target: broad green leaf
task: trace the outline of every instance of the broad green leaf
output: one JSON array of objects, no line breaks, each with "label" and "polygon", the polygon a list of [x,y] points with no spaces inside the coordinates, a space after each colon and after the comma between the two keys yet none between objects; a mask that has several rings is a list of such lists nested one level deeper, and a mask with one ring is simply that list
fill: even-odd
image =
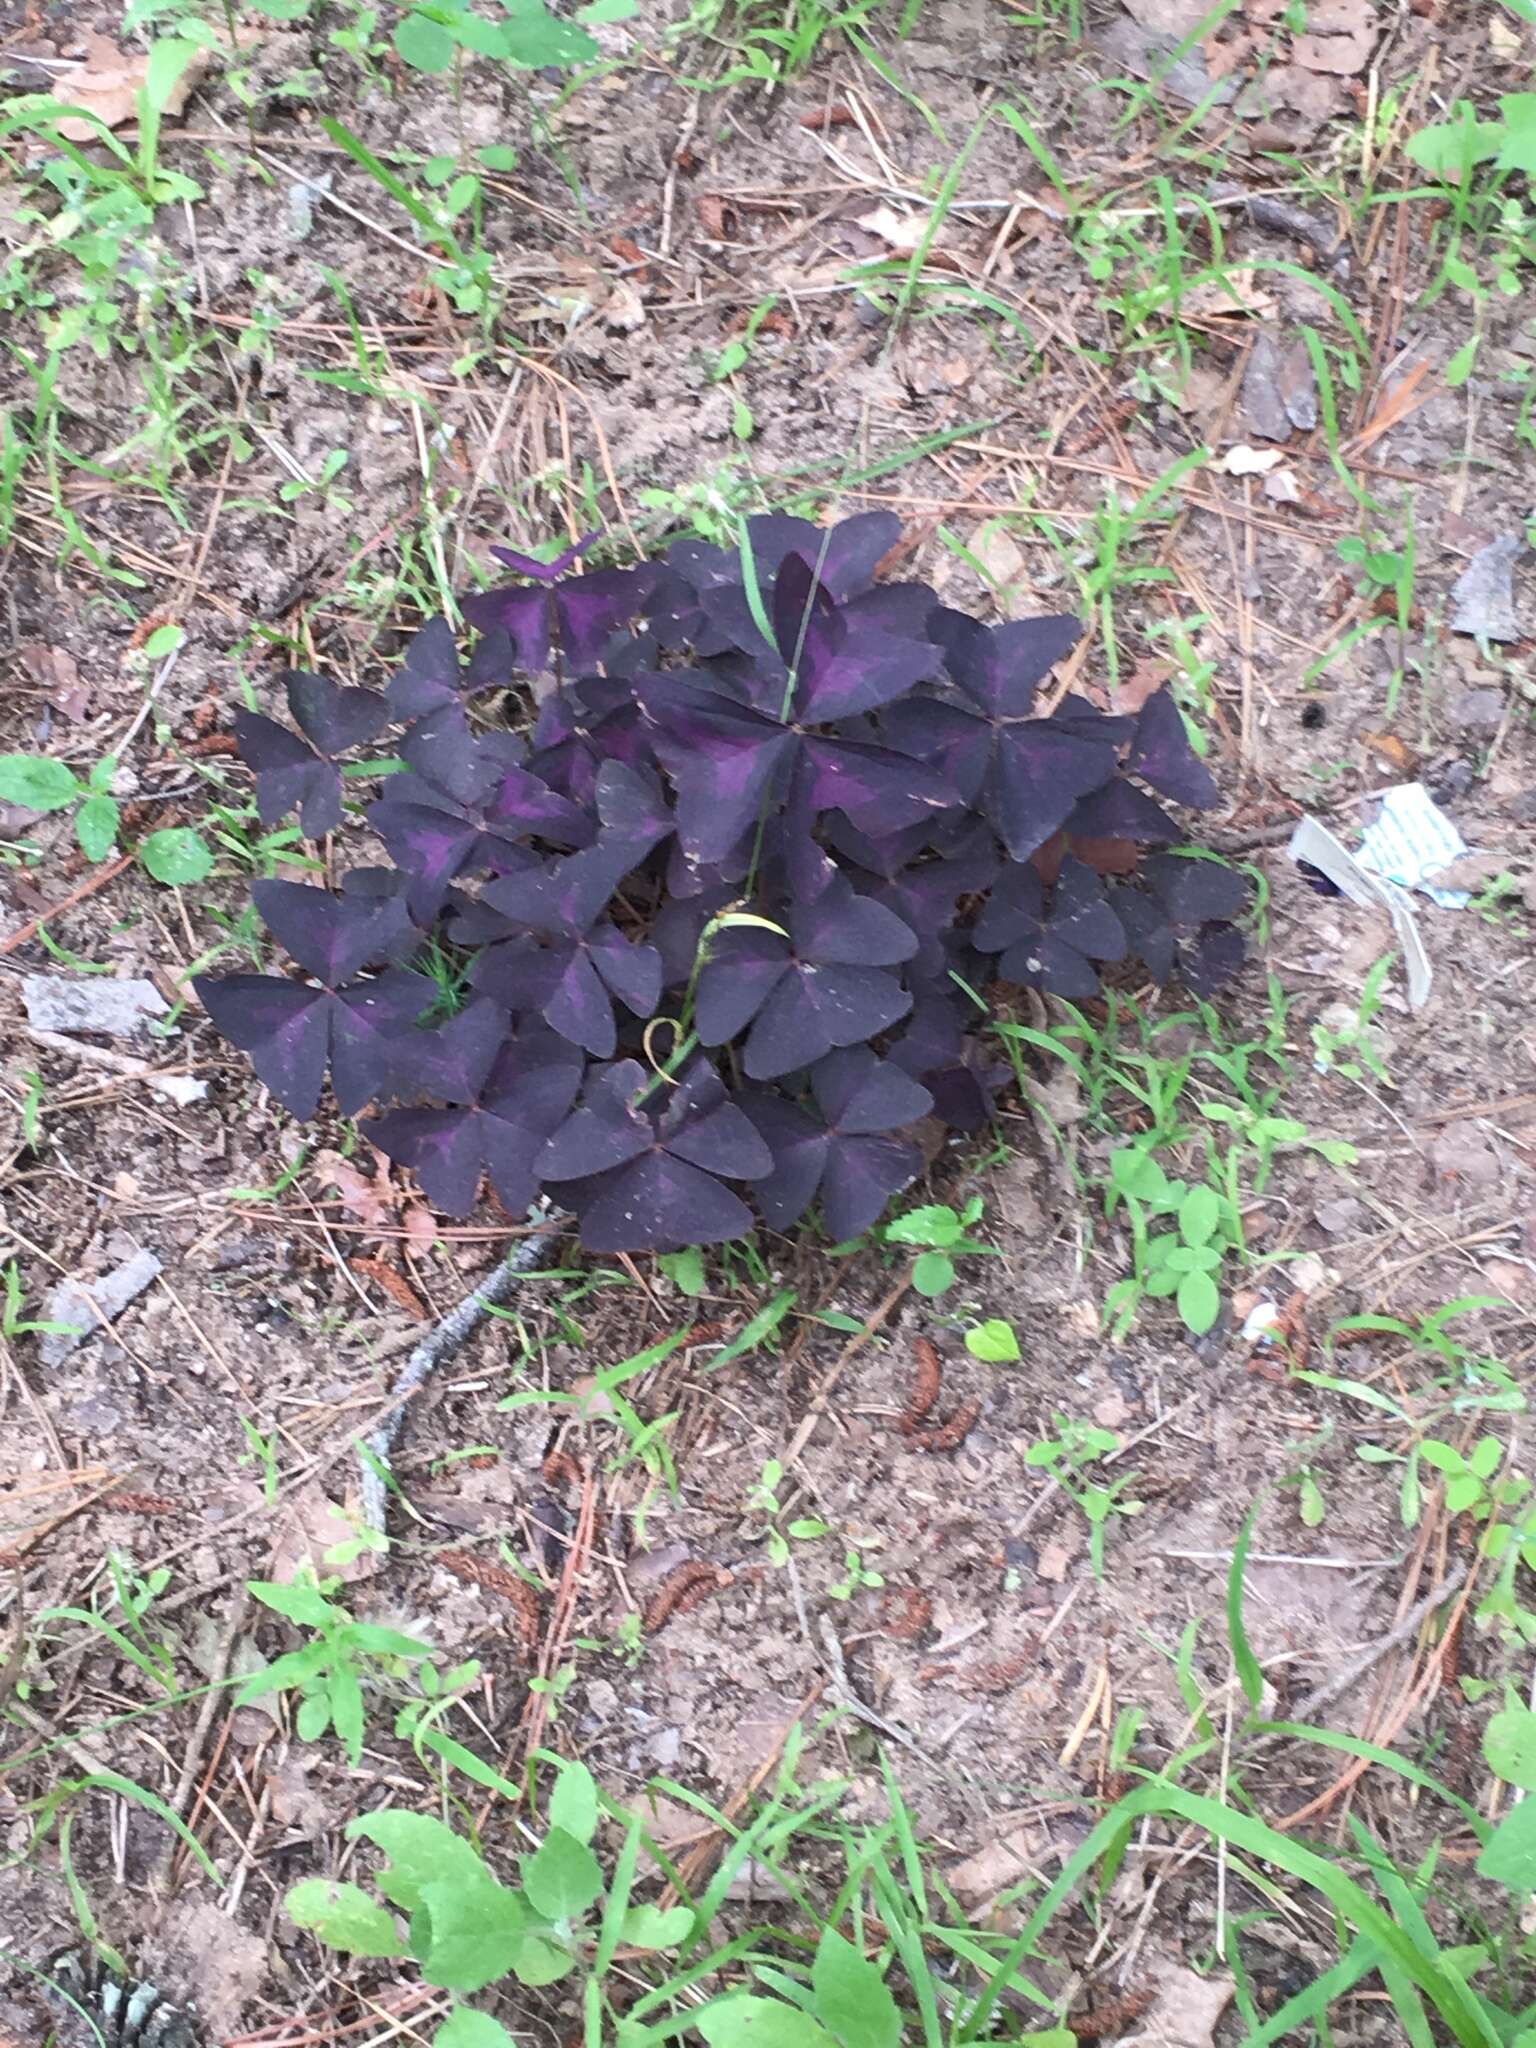
[{"label": "broad green leaf", "polygon": [[434,2037],[434,2048],[516,2048],[516,2039],[493,2016],[466,2006],[457,2006]]},{"label": "broad green leaf", "polygon": [[559,1826],[553,1827],[537,1851],[523,1862],[523,1882],[528,1900],[535,1911],[552,1921],[572,1920],[586,1911],[603,1892],[602,1871],[589,1847]]},{"label": "broad green leaf", "polygon": [[1536,1892],[1536,1798],[1527,1798],[1514,1807],[1500,1824],[1476,1863],[1477,1874],[1520,1892]]},{"label": "broad green leaf", "polygon": [[315,1585],[301,1581],[291,1582],[249,1582],[248,1589],[263,1605],[298,1625],[314,1628],[324,1628],[335,1619],[337,1611]]},{"label": "broad green leaf", "polygon": [[301,1701],[295,1720],[296,1730],[301,1740],[308,1742],[318,1742],[325,1734],[331,1722],[331,1701],[328,1693],[321,1690],[310,1693]]},{"label": "broad green leaf", "polygon": [[173,38],[154,43],[150,50],[143,89],[144,100],[157,112],[163,112],[187,68],[199,54],[199,44],[188,40]]},{"label": "broad green leaf", "polygon": [[837,1931],[829,1926],[821,1934],[812,1966],[811,1978],[814,2014],[845,2048],[898,2048],[902,2030],[901,2015],[879,1969]]},{"label": "broad green leaf", "polygon": [[955,1243],[962,1234],[960,1221],[953,1209],[943,1205],[932,1205],[911,1210],[885,1226],[884,1235],[887,1242],[942,1246]]},{"label": "broad green leaf", "polygon": [[425,1887],[437,1881],[469,1887],[494,1882],[484,1862],[469,1842],[433,1816],[394,1809],[359,1816],[347,1824],[346,1835],[370,1840],[389,1858],[389,1866],[374,1879],[384,1895],[408,1912],[415,1912],[421,1904]]},{"label": "broad green leaf", "polygon": [[836,2048],[831,2035],[810,2015],[782,2001],[734,1992],[703,2007],[692,2014],[693,2024],[711,2048]]},{"label": "broad green leaf", "polygon": [[1016,1334],[1011,1323],[1001,1319],[990,1319],[968,1330],[965,1335],[965,1346],[969,1353],[978,1360],[989,1363],[1010,1363],[1020,1361],[1021,1353]]},{"label": "broad green leaf", "polygon": [[1219,1196],[1208,1184],[1198,1183],[1191,1187],[1181,1204],[1178,1217],[1180,1233],[1188,1246],[1204,1246],[1214,1232],[1220,1219],[1221,1205]]},{"label": "broad green leaf", "polygon": [[598,1812],[598,1796],[596,1783],[590,1770],[577,1760],[562,1765],[549,1802],[549,1817],[552,1827],[562,1830],[580,1843],[590,1843],[596,1827]]},{"label": "broad green leaf", "polygon": [[925,1251],[914,1261],[911,1278],[913,1286],[918,1293],[929,1299],[937,1298],[953,1286],[956,1276],[954,1264],[949,1254],[943,1251]]},{"label": "broad green leaf", "polygon": [[1203,1335],[1213,1327],[1220,1312],[1221,1300],[1217,1285],[1208,1272],[1192,1271],[1181,1276],[1176,1295],[1176,1304],[1180,1315],[1187,1328],[1196,1336]]},{"label": "broad green leaf", "polygon": [[1536,1713],[1526,1706],[1513,1706],[1496,1713],[1489,1722],[1484,1738],[1484,1754],[1489,1767],[1501,1778],[1527,1791],[1536,1790]]},{"label": "broad green leaf", "polygon": [[622,1925],[622,1941],[630,1946],[647,1950],[659,1950],[678,1946],[686,1939],[693,1926],[695,1915],[689,1907],[679,1906],[664,1910],[649,1903],[632,1907],[625,1915]]},{"label": "broad green leaf", "polygon": [[1506,136],[1503,123],[1477,121],[1468,102],[1458,102],[1461,119],[1431,125],[1408,138],[1403,147],[1410,160],[1433,176],[1458,183],[1466,170],[1498,157]]},{"label": "broad green leaf", "polygon": [[1481,339],[1475,334],[1457,350],[1446,364],[1444,375],[1448,388],[1457,389],[1468,381],[1474,367]]},{"label": "broad green leaf", "polygon": [[96,794],[87,798],[79,807],[74,821],[77,840],[87,859],[94,864],[105,860],[115,844],[119,823],[118,803],[108,794]]},{"label": "broad green leaf", "polygon": [[1536,92],[1501,96],[1499,104],[1504,126],[1504,137],[1497,156],[1497,167],[1502,170],[1514,170],[1529,173],[1536,170]]},{"label": "broad green leaf", "polygon": [[561,1981],[575,1969],[575,1957],[557,1941],[544,1934],[535,1932],[525,1938],[511,1965],[513,1973],[521,1983],[532,1989]]},{"label": "broad green leaf", "polygon": [[540,69],[548,67],[571,68],[600,56],[600,44],[585,30],[556,17],[541,0],[502,0],[509,17],[502,26],[503,54],[508,61],[525,68]]},{"label": "broad green leaf", "polygon": [[356,1885],[315,1876],[295,1884],[286,1895],[286,1910],[296,1926],[312,1931],[325,1943],[352,1955],[378,1958],[402,1956],[405,1952],[390,1914]]},{"label": "broad green leaf", "polygon": [[205,842],[196,831],[188,827],[168,827],[149,834],[139,846],[141,860],[153,879],[169,886],[189,885],[202,881],[211,873],[214,865],[213,855]]},{"label": "broad green leaf", "polygon": [[433,1984],[465,1994],[477,1992],[512,1969],[527,1937],[529,1916],[522,1894],[502,1885],[483,1869],[471,1883],[441,1880],[425,1884],[412,1933],[424,1977]]},{"label": "broad green leaf", "polygon": [[448,30],[425,14],[413,10],[405,14],[396,26],[393,39],[396,50],[403,61],[417,71],[432,75],[439,74],[451,68],[455,52],[455,40]]},{"label": "broad green leaf", "polygon": [[1111,1182],[1119,1192],[1150,1202],[1164,1201],[1169,1195],[1169,1183],[1161,1166],[1152,1154],[1137,1146],[1121,1147],[1110,1155]]},{"label": "broad green leaf", "polygon": [[512,145],[495,144],[482,147],[476,153],[478,160],[486,169],[496,172],[509,172],[516,169],[520,162],[519,152]]},{"label": "broad green leaf", "polygon": [[336,1735],[346,1749],[351,1766],[356,1769],[361,1761],[365,1723],[365,1711],[360,1681],[354,1666],[345,1662],[337,1662],[331,1670],[329,1682],[329,1705],[330,1719]]},{"label": "broad green leaf", "polygon": [[66,764],[47,756],[9,754],[0,757],[0,800],[32,811],[46,813],[67,807],[81,795],[82,785]]},{"label": "broad green leaf", "polygon": [[664,1274],[683,1293],[692,1299],[701,1296],[705,1291],[707,1282],[704,1256],[700,1247],[692,1246],[675,1253],[661,1255],[658,1262]]}]

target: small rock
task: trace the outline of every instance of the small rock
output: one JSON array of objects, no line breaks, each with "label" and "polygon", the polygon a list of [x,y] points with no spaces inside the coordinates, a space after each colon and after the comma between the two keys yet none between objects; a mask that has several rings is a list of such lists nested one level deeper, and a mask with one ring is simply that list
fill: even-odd
[{"label": "small rock", "polygon": [[1497,731],[1504,716],[1505,700],[1502,692],[1496,688],[1462,689],[1456,693],[1451,706],[1451,717],[1458,726],[1468,730],[1484,732]]},{"label": "small rock", "polygon": [[1525,545],[1520,535],[1503,535],[1478,551],[1452,588],[1452,631],[1489,641],[1514,642],[1523,638],[1514,606],[1513,568]]},{"label": "small rock", "polygon": [[155,1253],[142,1249],[122,1265],[100,1279],[89,1282],[67,1280],[56,1289],[48,1305],[47,1320],[67,1327],[43,1333],[40,1342],[40,1357],[45,1367],[57,1367],[86,1339],[101,1329],[103,1317],[109,1322],[149,1287],[163,1268]]},{"label": "small rock", "polygon": [[145,979],[70,978],[52,975],[30,975],[23,978],[22,992],[28,1019],[34,1029],[61,1032],[91,1032],[121,1037],[144,1036],[149,1020],[166,1014],[168,1006],[153,983]]},{"label": "small rock", "polygon": [[1353,1196],[1346,1196],[1320,1205],[1315,1212],[1315,1222],[1332,1237],[1348,1236],[1360,1227],[1364,1214],[1361,1203]]},{"label": "small rock", "polygon": [[1452,1126],[1437,1136],[1430,1148],[1430,1159],[1436,1175],[1468,1186],[1491,1186],[1501,1182],[1503,1171],[1499,1156],[1490,1140],[1477,1130],[1464,1126]]}]

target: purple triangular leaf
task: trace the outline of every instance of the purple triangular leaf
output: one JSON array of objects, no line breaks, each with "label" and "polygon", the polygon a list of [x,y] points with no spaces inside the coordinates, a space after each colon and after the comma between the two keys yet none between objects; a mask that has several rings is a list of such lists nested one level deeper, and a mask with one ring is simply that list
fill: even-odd
[{"label": "purple triangular leaf", "polygon": [[446,618],[439,616],[427,620],[416,632],[405,652],[403,663],[391,680],[386,693],[389,712],[400,721],[421,718],[455,701],[461,686],[459,659],[453,631]]},{"label": "purple triangular leaf", "polygon": [[428,978],[393,968],[375,978],[336,991],[329,999],[331,1078],[337,1105],[343,1115],[352,1116],[388,1089],[395,1071],[394,1043],[433,1001],[437,990]]},{"label": "purple triangular leaf", "polygon": [[667,1250],[723,1241],[746,1234],[752,1227],[752,1215],[740,1198],[714,1176],[669,1153],[650,1151],[605,1179],[601,1191],[583,1202],[580,1211],[581,1239],[587,1250],[600,1253],[641,1250]]},{"label": "purple triangular leaf", "polygon": [[752,1023],[743,1054],[743,1069],[752,1080],[768,1080],[810,1065],[834,1048],[872,1037],[900,1019],[911,1006],[911,997],[894,976],[877,969],[853,966],[805,967],[795,965],[777,984]]},{"label": "purple triangular leaf", "polygon": [[1225,920],[1238,916],[1247,905],[1251,888],[1241,872],[1214,858],[1163,854],[1148,858],[1141,870],[1143,878],[1176,925],[1192,926],[1215,920]]},{"label": "purple triangular leaf", "polygon": [[1145,791],[1120,776],[1082,798],[1064,823],[1069,836],[1084,838],[1124,839],[1141,844],[1174,844],[1184,836],[1178,826]]},{"label": "purple triangular leaf", "polygon": [[261,880],[252,884],[251,896],[264,923],[292,958],[326,986],[333,989],[350,980],[361,968],[393,958],[413,936],[405,905],[395,898],[372,902],[333,896],[323,888],[277,880]]},{"label": "purple triangular leaf", "polygon": [[1048,721],[1032,718],[999,729],[997,749],[982,792],[982,805],[1015,862],[1025,860],[1065,823],[1079,799],[1109,779],[1116,771],[1116,755],[1112,746],[1061,730]]},{"label": "purple triangular leaf", "polygon": [[836,1243],[845,1243],[862,1235],[879,1219],[891,1197],[911,1185],[923,1169],[923,1155],[918,1145],[882,1137],[863,1137],[834,1142],[830,1148],[820,1188],[822,1219],[827,1235]]},{"label": "purple triangular leaf", "polygon": [[930,1093],[893,1062],[881,1059],[866,1046],[856,1046],[828,1054],[813,1070],[812,1081],[817,1103],[829,1126],[846,1135],[864,1135],[897,1129],[926,1115],[933,1107]]},{"label": "purple triangular leaf", "polygon": [[695,1024],[702,1044],[712,1047],[732,1041],[751,1021],[789,967],[791,956],[788,940],[760,927],[722,929],[710,938],[708,954],[699,975],[696,992]]},{"label": "purple triangular leaf", "polygon": [[1183,716],[1166,686],[1147,698],[1140,712],[1126,766],[1171,800],[1200,810],[1217,807],[1221,798],[1209,771],[1193,750]]},{"label": "purple triangular leaf", "polygon": [[576,1180],[607,1172],[651,1149],[655,1132],[644,1112],[633,1108],[632,1100],[646,1084],[646,1070],[636,1061],[626,1060],[596,1074],[588,1087],[586,1099],[551,1135],[538,1162],[542,1177],[555,1181]]},{"label": "purple triangular leaf", "polygon": [[1193,939],[1181,941],[1178,951],[1180,968],[1184,980],[1195,995],[1204,999],[1212,996],[1239,971],[1245,960],[1245,947],[1241,933],[1229,924],[1217,922],[1205,925]]},{"label": "purple triangular leaf", "polygon": [[295,670],[285,677],[288,707],[297,724],[320,753],[333,759],[376,738],[388,721],[389,707],[383,694],[360,688],[342,688],[328,678]]},{"label": "purple triangular leaf", "polygon": [[224,977],[196,976],[193,985],[205,1010],[222,1035],[249,1055],[259,1078],[284,1107],[301,1120],[314,1116],[324,1083],[329,1039],[326,998],[321,990],[300,983],[261,975],[236,975]]},{"label": "purple triangular leaf", "polygon": [[814,1199],[824,1171],[831,1136],[819,1121],[778,1094],[757,1093],[743,1098],[742,1107],[767,1145],[773,1162],[770,1173],[753,1184],[752,1195],[765,1221],[774,1228],[785,1231],[804,1215]]}]

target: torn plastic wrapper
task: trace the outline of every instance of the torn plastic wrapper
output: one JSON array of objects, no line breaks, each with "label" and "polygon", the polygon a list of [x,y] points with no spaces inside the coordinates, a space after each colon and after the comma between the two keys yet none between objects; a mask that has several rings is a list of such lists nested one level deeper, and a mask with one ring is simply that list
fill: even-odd
[{"label": "torn plastic wrapper", "polygon": [[1360,865],[1390,882],[1423,892],[1441,908],[1464,908],[1469,899],[1466,891],[1436,888],[1431,878],[1456,862],[1470,851],[1455,825],[1435,803],[1421,783],[1391,787],[1381,792],[1379,814],[1363,831],[1358,859]]},{"label": "torn plastic wrapper", "polygon": [[1308,863],[1324,874],[1348,899],[1364,907],[1379,907],[1387,911],[1404,954],[1409,1004],[1416,1010],[1424,1006],[1432,987],[1432,969],[1420,935],[1412,902],[1405,889],[1364,867],[1334,835],[1310,815],[1299,822],[1287,847],[1292,859]]}]

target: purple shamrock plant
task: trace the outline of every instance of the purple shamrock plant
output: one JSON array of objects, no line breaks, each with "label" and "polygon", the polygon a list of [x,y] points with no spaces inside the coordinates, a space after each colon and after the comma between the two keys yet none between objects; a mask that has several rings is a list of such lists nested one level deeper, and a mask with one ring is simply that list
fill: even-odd
[{"label": "purple shamrock plant", "polygon": [[[1004,1081],[976,998],[991,984],[1092,1000],[1103,976],[1182,980],[1205,998],[1242,965],[1243,878],[1183,838],[1170,806],[1212,808],[1218,792],[1166,690],[1128,717],[1043,686],[1080,634],[1065,616],[986,625],[944,607],[925,585],[877,580],[901,533],[894,516],[876,511],[825,529],[783,514],[748,520],[736,550],[681,540],[653,563],[585,571],[588,537],[550,563],[495,549],[519,580],[464,601],[476,638],[465,650],[444,618],[421,627],[384,696],[296,674],[286,684],[294,730],[253,712],[236,725],[264,823],[295,811],[311,839],[366,822],[394,864],[355,866],[338,892],[294,882],[257,882],[254,903],[294,972],[198,977],[206,1012],[291,1114],[313,1117],[328,1073],[342,1114],[380,1109],[361,1129],[449,1215],[469,1215],[486,1184],[509,1213],[544,1197],[576,1215],[585,1245],[598,1252],[676,1249],[815,1218],[837,1242],[861,1235],[924,1169],[915,1129],[983,1130]],[[395,770],[349,806],[339,758],[385,735]]]}]

